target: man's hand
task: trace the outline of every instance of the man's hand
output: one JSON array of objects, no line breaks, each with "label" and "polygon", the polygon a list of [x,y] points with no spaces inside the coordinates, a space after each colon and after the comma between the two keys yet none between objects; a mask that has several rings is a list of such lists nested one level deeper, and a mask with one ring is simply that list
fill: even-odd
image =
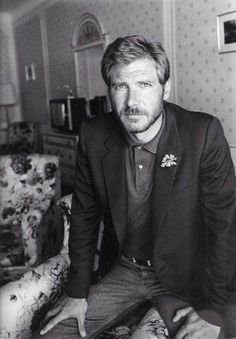
[{"label": "man's hand", "polygon": [[85,316],[87,309],[87,303],[86,299],[78,299],[67,297],[65,297],[57,303],[53,309],[48,312],[47,317],[48,319],[52,318],[47,324],[40,332],[41,336],[47,332],[52,329],[55,325],[64,320],[70,318],[76,318],[78,323],[79,332],[81,336],[81,337],[85,337],[86,335],[84,324]]},{"label": "man's hand", "polygon": [[187,307],[177,311],[175,317],[173,318],[173,322],[178,322],[181,318],[186,317],[186,320],[177,333],[175,337],[175,339],[201,339],[205,338],[210,339],[216,339],[218,336],[220,331],[220,327],[211,324],[207,322],[201,318],[199,316],[194,310],[192,307]]}]

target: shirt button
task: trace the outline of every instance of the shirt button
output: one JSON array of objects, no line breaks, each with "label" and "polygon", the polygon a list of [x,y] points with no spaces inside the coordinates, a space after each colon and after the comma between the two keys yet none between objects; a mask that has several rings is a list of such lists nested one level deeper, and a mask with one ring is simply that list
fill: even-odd
[{"label": "shirt button", "polygon": [[139,165],[138,167],[139,169],[143,169],[143,165]]}]

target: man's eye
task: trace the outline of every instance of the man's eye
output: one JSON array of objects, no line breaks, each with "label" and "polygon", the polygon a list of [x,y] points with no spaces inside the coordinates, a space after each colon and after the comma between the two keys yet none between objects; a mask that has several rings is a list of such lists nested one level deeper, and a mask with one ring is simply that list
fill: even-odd
[{"label": "man's eye", "polygon": [[139,82],[140,87],[146,88],[147,87],[151,87],[151,84],[146,82]]},{"label": "man's eye", "polygon": [[126,88],[126,85],[124,84],[117,84],[115,87],[115,89],[121,90]]}]

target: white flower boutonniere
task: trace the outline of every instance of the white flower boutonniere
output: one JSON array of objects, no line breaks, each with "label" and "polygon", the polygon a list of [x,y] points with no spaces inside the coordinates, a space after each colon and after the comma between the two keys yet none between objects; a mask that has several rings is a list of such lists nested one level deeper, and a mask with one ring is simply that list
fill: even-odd
[{"label": "white flower boutonniere", "polygon": [[177,165],[176,161],[177,159],[178,158],[171,154],[170,155],[166,154],[162,160],[161,167],[169,167]]}]

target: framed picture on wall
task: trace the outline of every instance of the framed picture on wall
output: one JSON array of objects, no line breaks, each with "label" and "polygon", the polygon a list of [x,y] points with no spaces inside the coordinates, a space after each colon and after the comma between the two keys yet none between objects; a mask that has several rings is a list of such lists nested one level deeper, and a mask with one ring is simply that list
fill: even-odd
[{"label": "framed picture on wall", "polygon": [[218,43],[218,47],[219,53],[223,53],[236,51],[236,11],[235,11],[227,13],[221,14],[217,16],[217,25]]}]

